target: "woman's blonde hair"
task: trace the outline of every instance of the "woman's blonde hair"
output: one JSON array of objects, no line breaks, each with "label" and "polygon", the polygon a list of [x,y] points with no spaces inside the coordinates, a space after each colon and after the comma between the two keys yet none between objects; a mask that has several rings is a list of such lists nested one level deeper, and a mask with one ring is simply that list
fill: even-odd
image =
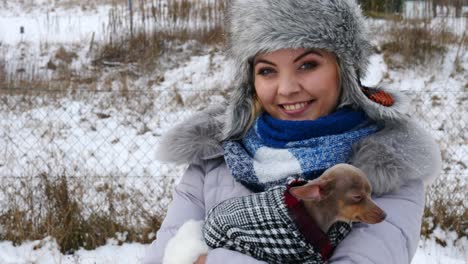
[{"label": "woman's blonde hair", "polygon": [[263,109],[257,95],[255,93],[251,102],[251,107],[252,111],[251,111],[247,127],[246,128],[244,131],[244,135],[246,133],[253,124],[256,119],[261,113],[263,110]]}]

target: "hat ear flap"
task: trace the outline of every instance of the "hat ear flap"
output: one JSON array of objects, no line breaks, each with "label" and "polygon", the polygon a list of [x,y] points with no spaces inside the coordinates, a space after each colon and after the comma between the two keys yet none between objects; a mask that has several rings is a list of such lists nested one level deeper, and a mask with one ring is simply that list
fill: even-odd
[{"label": "hat ear flap", "polygon": [[240,78],[234,81],[234,88],[228,100],[228,104],[223,118],[222,123],[224,124],[222,134],[222,140],[227,140],[231,139],[234,140],[242,138],[247,130],[251,122],[252,113],[255,111],[254,106],[254,98],[255,90],[253,86],[253,80],[250,80],[252,73],[249,64],[245,64],[237,61],[238,66],[237,67],[235,76],[241,76]]},{"label": "hat ear flap", "polygon": [[302,186],[292,187],[289,191],[292,195],[298,199],[302,200],[306,200],[319,201],[325,199],[331,192],[334,186],[334,179],[317,179],[312,181],[311,181],[306,184]]},{"label": "hat ear flap", "polygon": [[253,111],[252,106],[253,106],[252,97],[246,96],[239,92],[237,92],[232,94],[231,101],[227,107],[223,120],[224,125],[223,130],[223,135],[222,140],[235,139],[240,139],[243,135],[247,128],[250,120],[251,112]]},{"label": "hat ear flap", "polygon": [[382,88],[371,88],[363,86],[360,82],[360,77],[353,67],[347,64],[342,61],[338,61],[341,75],[340,76],[342,87],[340,98],[339,107],[350,106],[356,109],[362,109],[372,120],[381,120],[390,119],[403,120],[407,118],[405,113],[407,112],[408,106],[408,99],[396,93],[388,91]]}]

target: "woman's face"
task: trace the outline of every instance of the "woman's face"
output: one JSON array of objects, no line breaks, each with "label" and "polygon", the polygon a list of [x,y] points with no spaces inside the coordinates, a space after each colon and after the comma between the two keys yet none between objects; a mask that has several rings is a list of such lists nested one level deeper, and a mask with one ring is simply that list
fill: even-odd
[{"label": "woman's face", "polygon": [[254,83],[257,96],[263,109],[275,118],[285,120],[314,120],[329,114],[334,111],[338,103],[340,92],[339,81],[339,77],[336,58],[332,53],[320,50],[302,49],[282,49],[269,53],[261,54],[255,57],[254,64]]}]

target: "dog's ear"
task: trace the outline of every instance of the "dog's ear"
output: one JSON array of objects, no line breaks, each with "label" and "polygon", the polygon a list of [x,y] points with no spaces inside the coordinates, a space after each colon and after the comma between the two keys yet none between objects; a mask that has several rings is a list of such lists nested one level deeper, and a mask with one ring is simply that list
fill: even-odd
[{"label": "dog's ear", "polygon": [[320,179],[313,180],[302,186],[292,187],[289,191],[292,195],[299,199],[306,200],[320,201],[324,199],[331,193],[334,188],[335,184],[335,180],[331,178],[332,179],[324,179],[318,178]]}]

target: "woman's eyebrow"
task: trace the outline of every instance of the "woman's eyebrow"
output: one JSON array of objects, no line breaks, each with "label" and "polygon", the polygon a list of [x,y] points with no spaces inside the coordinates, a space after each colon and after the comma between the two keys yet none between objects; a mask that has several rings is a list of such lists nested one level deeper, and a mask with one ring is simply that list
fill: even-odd
[{"label": "woman's eyebrow", "polygon": [[[303,53],[296,58],[294,59],[294,63],[298,61],[302,58],[310,54],[314,54],[319,56],[322,57],[324,56],[318,51],[313,49],[309,50],[308,50]],[[273,66],[277,66],[274,63],[264,59],[254,59],[254,63],[253,64],[254,66],[259,63],[264,63],[269,64]]]},{"label": "woman's eyebrow", "polygon": [[319,56],[322,57],[324,56],[319,52],[319,51],[311,49],[312,50],[308,50],[304,52],[304,53],[300,55],[295,59],[294,58],[294,63],[298,61],[302,58],[310,54],[314,54]]},{"label": "woman's eyebrow", "polygon": [[254,66],[259,63],[264,63],[269,64],[273,66],[276,66],[276,64],[274,64],[274,63],[264,59],[255,59],[254,62]]}]

